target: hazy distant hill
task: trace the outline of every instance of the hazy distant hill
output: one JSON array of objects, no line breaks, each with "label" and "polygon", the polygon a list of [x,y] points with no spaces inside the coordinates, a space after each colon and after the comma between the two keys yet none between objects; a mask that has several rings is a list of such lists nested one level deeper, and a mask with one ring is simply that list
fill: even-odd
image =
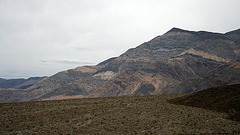
[{"label": "hazy distant hill", "polygon": [[[197,32],[193,31],[183,30],[178,28],[174,28],[166,33],[140,45],[138,47],[130,49],[118,57],[111,58],[95,66],[85,66],[60,72],[42,80],[30,87],[22,90],[14,91],[0,91],[2,99],[1,101],[26,101],[33,100],[56,99],[92,97],[120,96],[133,95],[163,94],[168,93],[187,93],[196,91],[214,86],[219,86],[236,83],[240,83],[239,79],[233,79],[239,77],[239,70],[238,66],[232,67],[226,65],[231,65],[231,63],[237,63],[240,58],[239,29],[225,34],[202,31]],[[220,69],[224,67],[226,66],[229,68]],[[214,82],[211,84],[207,83],[209,82]],[[218,80],[215,76],[219,78]]]},{"label": "hazy distant hill", "polygon": [[21,87],[25,88],[30,86],[47,77],[31,77],[27,79],[4,79],[0,78],[0,88],[21,88]]}]

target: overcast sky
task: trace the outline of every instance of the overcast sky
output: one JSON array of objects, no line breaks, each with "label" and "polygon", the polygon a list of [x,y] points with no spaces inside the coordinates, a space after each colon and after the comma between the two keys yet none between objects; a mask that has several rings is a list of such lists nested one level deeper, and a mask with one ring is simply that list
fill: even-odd
[{"label": "overcast sky", "polygon": [[196,31],[203,30],[223,33],[240,28],[240,0],[0,0],[0,78],[26,78],[32,76],[50,76],[60,71],[73,68],[84,65],[93,65],[98,63],[111,57],[118,56],[129,49],[137,46],[144,42],[148,41],[157,36],[165,33],[173,27]]}]

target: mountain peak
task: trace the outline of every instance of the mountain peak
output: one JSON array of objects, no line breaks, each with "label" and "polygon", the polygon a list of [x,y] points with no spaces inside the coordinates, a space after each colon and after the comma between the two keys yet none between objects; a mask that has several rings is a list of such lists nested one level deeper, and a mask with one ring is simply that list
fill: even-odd
[{"label": "mountain peak", "polygon": [[189,32],[191,31],[181,29],[179,28],[173,27],[172,29],[167,32],[167,33],[172,32]]},{"label": "mountain peak", "polygon": [[188,33],[194,35],[198,37],[198,40],[201,40],[214,39],[214,40],[219,39],[228,40],[224,34],[211,32],[205,31],[191,31],[178,28],[174,27],[172,29],[167,32],[167,34],[170,33],[179,33],[177,34],[182,33]]}]

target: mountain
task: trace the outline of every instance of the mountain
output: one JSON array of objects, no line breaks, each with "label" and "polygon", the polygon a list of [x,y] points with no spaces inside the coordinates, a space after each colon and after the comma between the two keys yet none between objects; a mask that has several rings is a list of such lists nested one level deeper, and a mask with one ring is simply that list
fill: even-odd
[{"label": "mountain", "polygon": [[[160,36],[155,37],[151,40],[140,45],[135,48],[130,49],[118,57],[111,58],[94,66],[85,66],[60,72],[52,76],[45,78],[32,86],[25,89],[8,91],[4,90],[0,91],[1,97],[8,97],[0,101],[4,102],[15,101],[43,100],[50,99],[61,99],[72,98],[93,97],[121,96],[134,95],[162,94],[173,93],[189,93],[214,86],[218,86],[232,84],[232,79],[237,78],[239,72],[237,68],[227,68],[223,71],[221,68],[235,62],[240,59],[240,46],[238,43],[238,38],[240,37],[239,30],[234,31],[223,34],[203,31],[198,31],[198,32],[179,29],[180,28],[172,28],[171,30]],[[213,74],[221,76],[221,72],[227,73],[221,77],[223,78],[228,75],[233,78],[223,82],[215,81],[213,86],[203,82],[211,82],[214,77],[209,77]],[[236,79],[234,83],[240,83],[238,79]],[[9,94],[3,94],[3,92],[7,93]]]},{"label": "mountain", "polygon": [[19,88],[23,87],[24,88],[29,87],[34,84],[43,79],[47,77],[31,77],[27,79],[6,79],[0,78],[0,88]]},{"label": "mountain", "polygon": [[[129,50],[121,56],[110,62],[98,72],[105,72],[109,71],[116,72],[120,74],[90,94],[89,97],[135,95],[175,93],[174,89],[184,82],[188,82],[185,88],[193,88],[193,84],[197,84],[213,70],[229,62],[239,59],[238,51],[240,46],[225,36],[225,34],[214,33],[201,31],[197,32],[182,30],[177,28],[173,28],[165,34],[157,37],[133,49]],[[183,93],[193,91],[183,91]],[[143,91],[145,92],[138,92]]]},{"label": "mountain", "polygon": [[211,88],[194,93],[181,97],[174,99],[169,100],[169,102],[176,104],[178,104],[190,106],[202,108],[211,110],[223,112],[227,112],[229,115],[229,117],[230,119],[240,121],[240,84],[234,84],[236,85],[232,85],[217,87]]}]

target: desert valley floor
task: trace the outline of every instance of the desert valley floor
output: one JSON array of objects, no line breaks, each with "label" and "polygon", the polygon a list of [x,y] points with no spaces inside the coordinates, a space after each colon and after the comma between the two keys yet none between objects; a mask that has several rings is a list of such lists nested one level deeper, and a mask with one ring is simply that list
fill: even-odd
[{"label": "desert valley floor", "polygon": [[141,96],[111,97],[99,98],[79,99],[52,101],[39,101],[29,102],[7,103],[0,103],[0,134],[240,134],[240,122],[227,119],[227,114],[194,107],[172,104],[167,101],[187,94],[176,94],[174,95],[163,95]]}]

